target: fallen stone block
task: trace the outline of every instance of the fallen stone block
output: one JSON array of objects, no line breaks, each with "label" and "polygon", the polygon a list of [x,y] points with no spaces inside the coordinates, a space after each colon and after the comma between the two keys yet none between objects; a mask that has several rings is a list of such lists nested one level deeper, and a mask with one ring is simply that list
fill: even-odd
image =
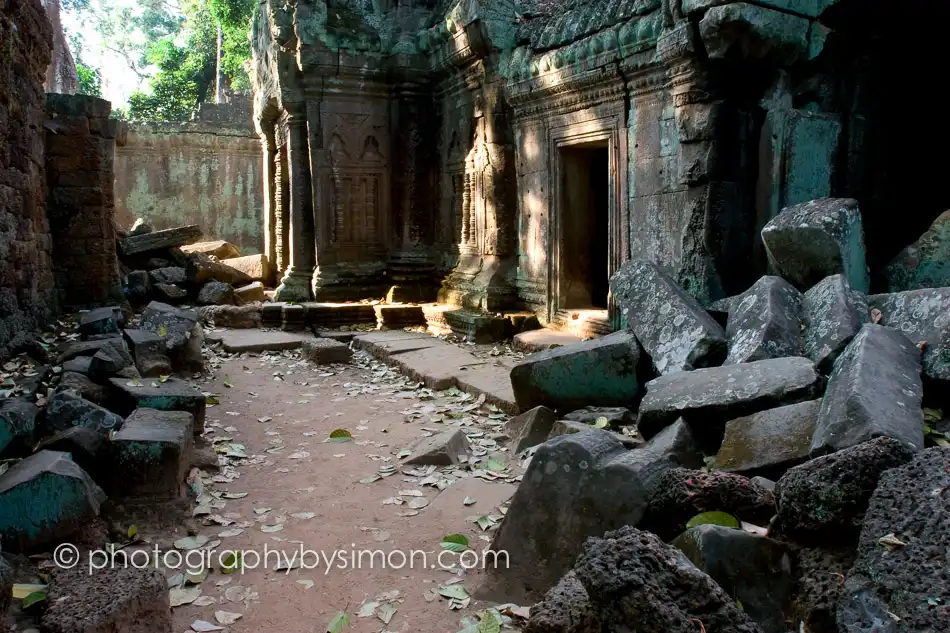
[{"label": "fallen stone block", "polygon": [[852,199],[822,198],[787,208],[765,225],[761,234],[770,261],[783,277],[804,292],[828,276],[842,274],[857,292],[868,293],[870,283],[866,262],[862,221],[857,201]]},{"label": "fallen stone block", "polygon": [[465,434],[461,430],[446,431],[421,440],[412,447],[410,456],[403,462],[408,464],[444,466],[454,465],[460,462],[460,456],[468,455],[472,449]]},{"label": "fallen stone block", "polygon": [[55,392],[64,391],[71,391],[83,398],[104,407],[109,403],[111,389],[107,386],[94,382],[88,375],[75,372],[64,371],[56,388]]},{"label": "fallen stone block", "polygon": [[202,286],[197,298],[197,302],[201,305],[232,305],[236,303],[234,288],[228,283],[213,281],[209,281]]},{"label": "fallen stone block", "polygon": [[337,363],[347,363],[352,357],[352,351],[348,345],[326,338],[314,338],[303,343],[303,356],[312,362],[319,365]]},{"label": "fallen stone block", "polygon": [[187,291],[179,286],[171,284],[155,284],[153,287],[158,298],[172,303],[174,304],[183,302],[187,297]]},{"label": "fallen stone block", "polygon": [[91,356],[79,356],[62,363],[63,372],[71,372],[84,374],[88,375],[90,373],[90,369],[92,358]]},{"label": "fallen stone block", "polygon": [[179,246],[182,252],[187,253],[200,253],[215,257],[219,260],[223,260],[240,257],[240,248],[233,244],[223,240],[197,242]]},{"label": "fallen stone block", "polygon": [[186,283],[186,276],[184,267],[165,267],[153,269],[149,271],[149,278],[153,284],[182,285]]},{"label": "fallen stone block", "polygon": [[108,463],[109,453],[109,442],[108,437],[94,430],[79,426],[74,426],[45,438],[35,446],[35,452],[45,450],[65,453],[100,485],[111,476]]},{"label": "fallen stone block", "polygon": [[184,411],[192,414],[194,421],[193,430],[195,437],[203,433],[206,409],[206,398],[188,382],[175,378],[168,378],[163,382],[153,379],[144,379],[140,381],[131,381],[112,377],[110,381],[122,394],[121,405],[123,410],[130,414],[137,408],[154,409],[165,411]]},{"label": "fallen stone block", "polygon": [[866,508],[883,472],[908,463],[915,453],[894,439],[881,437],[810,461],[791,469],[776,484],[778,511],[773,533],[806,545],[817,546],[829,546],[836,543],[848,544],[856,538],[860,530]]},{"label": "fallen stone block", "polygon": [[901,332],[875,324],[865,324],[835,362],[822,403],[811,446],[811,454],[815,456],[854,446],[878,436],[893,437],[914,451],[924,448],[924,421],[921,407],[922,391],[919,350]]},{"label": "fallen stone block", "polygon": [[640,405],[638,428],[641,434],[648,438],[681,416],[688,422],[701,441],[713,440],[717,447],[727,421],[764,410],[817,398],[824,388],[824,380],[808,358],[790,357],[697,370],[659,377],[646,384],[647,391]]},{"label": "fallen stone block", "polygon": [[677,464],[675,457],[658,454],[645,448],[628,450],[611,433],[593,429],[584,432],[556,437],[542,444],[534,455],[491,545],[491,550],[509,552],[508,568],[487,568],[487,581],[477,596],[486,599],[498,598],[524,604],[538,600],[567,573],[583,547],[585,540],[624,525],[637,525],[662,475]]},{"label": "fallen stone block", "polygon": [[570,571],[551,589],[546,593],[543,600],[531,608],[530,616],[523,633],[602,633],[601,623],[586,591],[574,572]]},{"label": "fallen stone block", "polygon": [[563,415],[563,419],[577,421],[589,425],[593,425],[603,418],[607,418],[607,423],[610,428],[617,429],[636,425],[636,415],[629,409],[625,407],[589,407],[573,411]]},{"label": "fallen stone block", "polygon": [[201,354],[201,345],[203,341],[203,331],[198,321],[198,314],[192,310],[179,309],[167,304],[152,301],[143,312],[141,317],[140,328],[153,333],[164,339],[166,347],[174,367],[190,371],[201,371],[203,367],[203,358]]},{"label": "fallen stone block", "polygon": [[262,254],[255,254],[241,257],[230,258],[224,259],[222,263],[241,272],[254,281],[267,281],[269,276],[269,267],[267,257]]},{"label": "fallen stone block", "polygon": [[259,280],[251,283],[234,289],[234,293],[236,298],[240,304],[259,303],[266,301],[265,289],[263,285]]},{"label": "fallen stone block", "polygon": [[185,267],[187,280],[194,284],[203,284],[209,281],[216,281],[236,285],[243,285],[254,281],[249,275],[224,263],[212,260],[208,256],[198,253],[190,253]]},{"label": "fallen stone block", "polygon": [[786,633],[785,612],[795,587],[793,568],[794,557],[790,548],[781,542],[728,527],[706,524],[689,529],[671,542],[671,546],[678,548],[698,569],[707,574],[735,600],[742,605],[742,610],[767,633]]},{"label": "fallen stone block", "polygon": [[289,332],[294,332],[307,330],[306,307],[298,304],[285,304],[282,309],[281,314],[281,330]]},{"label": "fallen stone block", "polygon": [[42,630],[46,633],[174,633],[167,582],[161,573],[152,567],[139,569],[131,565],[126,566],[117,563],[91,573],[81,565],[74,569],[53,569],[49,586],[48,607],[41,619]]},{"label": "fallen stone block", "polygon": [[0,400],[0,456],[28,451],[33,443],[38,417],[40,410],[35,404],[24,399],[11,397]]},{"label": "fallen stone block", "polygon": [[119,333],[124,323],[124,315],[119,307],[104,307],[80,313],[80,318],[79,331],[82,338],[85,339],[94,335],[111,334]]},{"label": "fallen stone block", "polygon": [[666,374],[720,365],[727,355],[726,335],[721,326],[689,295],[680,288],[677,283],[654,264],[637,259],[624,264],[610,280],[610,288],[615,299],[636,338],[650,356],[658,372]]},{"label": "fallen stone block", "polygon": [[171,374],[172,369],[170,360],[166,353],[167,349],[165,339],[150,331],[142,329],[125,329],[124,337],[130,347],[137,369],[143,377],[152,378]]},{"label": "fallen stone block", "polygon": [[731,364],[802,355],[803,347],[802,333],[803,325],[802,294],[782,278],[771,276],[763,276],[751,288],[737,298],[730,311],[726,331],[729,342],[729,352],[724,364]]},{"label": "fallen stone block", "polygon": [[640,368],[640,351],[636,340],[630,332],[617,332],[610,335],[532,354],[511,369],[511,383],[518,406],[523,410],[542,405],[559,411],[572,411],[587,405],[635,407],[641,393]]},{"label": "fallen stone block", "polygon": [[80,426],[91,429],[103,434],[107,434],[111,431],[120,429],[124,421],[122,416],[116,414],[92,402],[72,393],[65,391],[59,391],[50,398],[45,411],[46,426],[53,431],[65,430],[73,426]]},{"label": "fallen stone block", "polygon": [[914,345],[922,345],[923,351],[922,361],[924,375],[927,380],[935,382],[935,392],[950,386],[950,288],[938,288],[869,296],[868,301],[870,307],[879,310],[882,316],[879,324],[898,330],[906,335]]},{"label": "fallen stone block", "polygon": [[892,260],[885,270],[889,291],[896,292],[932,288],[950,287],[950,211],[944,211],[931,225],[916,242],[907,246]]},{"label": "fallen stone block", "polygon": [[236,329],[253,329],[260,328],[262,324],[262,306],[258,303],[243,305],[202,306],[197,309],[197,313],[202,323],[218,327]]},{"label": "fallen stone block", "polygon": [[511,321],[505,318],[471,310],[458,309],[443,312],[442,317],[446,325],[450,328],[452,332],[464,341],[482,344],[499,341],[511,337],[513,327]]},{"label": "fallen stone block", "polygon": [[[746,2],[729,3],[722,6],[722,2],[711,2],[707,0],[704,8],[709,7],[699,22],[699,33],[706,54],[712,59],[728,59],[733,61],[754,62],[786,66],[804,58],[809,52],[809,36],[810,21],[798,15]],[[801,11],[801,2],[794,2],[790,8]]]},{"label": "fallen stone block", "polygon": [[[920,452],[910,464],[884,472],[870,502],[861,531],[856,562],[848,575],[837,611],[837,620],[841,631],[944,631],[947,624],[946,605],[950,604],[950,580],[947,573],[946,553],[950,550],[950,515],[947,511],[947,492],[950,488],[950,448],[937,447]],[[896,614],[902,620],[895,624],[891,614]]]},{"label": "fallen stone block", "polygon": [[807,291],[804,295],[804,352],[824,374],[830,373],[837,358],[858,332],[863,324],[869,322],[870,314],[864,296],[854,292],[844,275],[833,275],[824,279]]},{"label": "fallen stone block", "polygon": [[751,482],[748,478],[735,474],[720,472],[707,472],[682,468],[676,468],[667,472],[661,479],[640,525],[665,540],[674,538],[685,530],[688,521],[697,515],[706,512],[719,511],[729,513],[741,521],[761,526],[767,526],[775,511],[775,500],[772,492]]},{"label": "fallen stone block", "polygon": [[84,523],[98,516],[100,504],[107,498],[102,491],[83,470],[64,453],[43,450],[17,463],[0,476],[0,536],[5,551],[32,551],[67,537],[82,527]]},{"label": "fallen stone block", "polygon": [[126,276],[125,285],[125,294],[130,300],[141,301],[147,299],[152,289],[152,285],[148,271],[142,270],[136,270],[131,272]]},{"label": "fallen stone block", "polygon": [[688,424],[681,419],[663,429],[642,446],[642,450],[651,452],[658,456],[670,456],[677,465],[690,469],[700,469],[704,463],[703,456]]},{"label": "fallen stone block", "polygon": [[[547,439],[551,439],[559,436],[585,432],[589,431],[596,428],[588,424],[573,420],[562,419],[554,421]],[[643,439],[637,435],[631,436],[607,429],[602,429],[614,437],[623,444],[625,448],[631,449],[641,447],[644,443]]]},{"label": "fallen stone block", "polygon": [[751,476],[761,474],[771,477],[779,476],[790,468],[808,460],[810,453],[812,439],[821,405],[821,400],[813,400],[767,410],[726,422],[724,438],[715,461],[715,469]]},{"label": "fallen stone block", "polygon": [[[157,269],[166,268],[170,267],[173,261],[165,258],[157,257],[150,257],[147,261],[145,266],[148,271],[152,271]],[[178,264],[177,260],[173,262]]]},{"label": "fallen stone block", "polygon": [[518,454],[530,447],[543,443],[547,440],[557,419],[557,414],[552,410],[543,406],[538,406],[510,419],[506,425],[506,434],[511,438],[514,449],[514,453]]},{"label": "fallen stone block", "polygon": [[126,344],[122,338],[109,339],[91,358],[89,365],[89,375],[98,378],[107,378],[118,374],[131,367],[134,371],[134,375],[129,375],[130,378],[139,375],[134,366],[135,362],[130,353]]},{"label": "fallen stone block", "polygon": [[552,330],[545,328],[525,331],[515,335],[512,341],[512,348],[516,351],[527,353],[533,353],[556,348],[582,341],[577,335],[566,332]]},{"label": "fallen stone block", "polygon": [[604,632],[630,630],[630,623],[635,621],[637,633],[694,633],[698,631],[740,633],[761,633],[761,629],[749,617],[712,578],[695,567],[677,548],[667,545],[654,535],[628,525],[598,538],[592,538],[587,542],[574,570],[598,611]]},{"label": "fallen stone block", "polygon": [[120,241],[120,249],[123,255],[128,256],[136,254],[182,246],[193,243],[199,240],[202,234],[200,229],[196,224],[180,227],[130,236]]},{"label": "fallen stone block", "polygon": [[[76,341],[68,344],[63,350],[58,358],[58,364],[62,364],[72,359],[85,356],[91,357],[101,348],[109,343],[110,337],[104,339],[81,341]],[[112,338],[121,338],[121,334],[117,334]]]},{"label": "fallen stone block", "polygon": [[113,473],[108,489],[110,495],[118,498],[151,496],[168,499],[179,497],[189,469],[193,444],[193,415],[184,411],[165,411],[141,408],[135,410],[127,419],[122,429],[113,436],[111,444],[110,461]]}]

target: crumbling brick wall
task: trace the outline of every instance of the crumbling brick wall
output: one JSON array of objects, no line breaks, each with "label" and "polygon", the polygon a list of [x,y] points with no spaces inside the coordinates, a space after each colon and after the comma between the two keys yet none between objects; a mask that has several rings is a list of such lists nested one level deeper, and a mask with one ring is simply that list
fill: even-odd
[{"label": "crumbling brick wall", "polygon": [[95,97],[79,95],[47,94],[46,149],[46,171],[48,187],[46,206],[53,240],[55,281],[60,305],[66,310],[101,306],[121,301],[116,255],[114,217],[114,158],[117,121],[110,120],[111,103]]},{"label": "crumbling brick wall", "polygon": [[44,78],[51,59],[52,33],[50,24],[40,0],[18,0],[11,2],[0,2],[0,359],[14,351],[23,338],[52,315],[56,308],[52,271],[51,242],[44,204],[44,155],[42,127],[45,116]]}]

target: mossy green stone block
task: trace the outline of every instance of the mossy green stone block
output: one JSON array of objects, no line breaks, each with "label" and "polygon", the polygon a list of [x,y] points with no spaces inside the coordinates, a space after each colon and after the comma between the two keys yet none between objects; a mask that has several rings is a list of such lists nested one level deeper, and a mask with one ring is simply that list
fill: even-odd
[{"label": "mossy green stone block", "polygon": [[123,410],[132,411],[139,408],[155,409],[165,411],[184,411],[192,414],[194,418],[193,434],[197,436],[203,433],[206,407],[204,396],[186,381],[175,378],[168,378],[164,383],[157,379],[143,379],[136,381],[123,378],[112,378],[111,383],[123,393]]}]

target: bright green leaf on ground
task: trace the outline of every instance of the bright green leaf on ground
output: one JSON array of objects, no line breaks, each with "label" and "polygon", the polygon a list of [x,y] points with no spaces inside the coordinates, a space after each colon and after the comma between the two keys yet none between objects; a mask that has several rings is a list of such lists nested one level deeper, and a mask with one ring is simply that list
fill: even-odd
[{"label": "bright green leaf on ground", "polygon": [[740,521],[732,515],[725,512],[717,511],[712,511],[699,514],[690,519],[686,525],[687,529],[701,525],[711,524],[712,525],[718,525],[737,529],[741,529]]},{"label": "bright green leaf on ground", "polygon": [[451,552],[460,553],[465,551],[470,548],[469,542],[466,536],[461,534],[451,534],[444,537],[443,538],[440,544],[443,549]]},{"label": "bright green leaf on ground", "polygon": [[348,430],[342,429],[336,429],[329,434],[329,440],[332,442],[347,442],[352,440],[352,434]]},{"label": "bright green leaf on ground", "polygon": [[326,633],[341,633],[349,623],[349,616],[344,612],[341,611],[336,613],[333,618],[327,626]]},{"label": "bright green leaf on ground", "polygon": [[130,526],[127,532],[127,537],[131,539],[135,539],[138,533],[138,530],[136,525],[131,525],[133,526]]},{"label": "bright green leaf on ground", "polygon": [[469,595],[465,586],[461,584],[451,584],[453,585],[439,586],[439,594],[446,598],[458,600],[463,600],[468,599]]},{"label": "bright green leaf on ground", "polygon": [[46,599],[47,595],[46,591],[36,591],[31,593],[23,599],[22,604],[23,608],[27,608],[32,605],[42,601]]},{"label": "bright green leaf on ground", "polygon": [[597,429],[603,429],[608,427],[609,421],[607,417],[602,416],[597,418],[593,424],[593,427]]}]

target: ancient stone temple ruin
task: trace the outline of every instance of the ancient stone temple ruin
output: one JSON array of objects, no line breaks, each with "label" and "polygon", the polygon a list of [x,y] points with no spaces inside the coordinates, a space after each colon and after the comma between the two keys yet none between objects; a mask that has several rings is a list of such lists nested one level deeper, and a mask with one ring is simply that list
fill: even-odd
[{"label": "ancient stone temple ruin", "polygon": [[463,0],[459,2],[412,0],[299,0],[293,3],[262,1],[254,26],[256,117],[263,145],[267,186],[265,250],[283,277],[279,299],[353,299],[375,295],[392,284],[412,288],[412,299],[435,299],[494,312],[515,307],[530,309],[555,326],[581,314],[593,332],[617,326],[606,280],[628,258],[644,258],[666,265],[689,292],[705,302],[743,291],[766,270],[766,257],[756,238],[764,223],[786,206],[825,196],[857,198],[864,216],[872,273],[878,273],[900,247],[920,234],[950,201],[931,189],[907,209],[901,192],[937,176],[937,164],[925,158],[921,135],[906,133],[907,95],[926,80],[915,50],[933,40],[939,19],[914,21],[912,9],[897,14],[852,0],[763,0],[755,3],[724,0]]}]

